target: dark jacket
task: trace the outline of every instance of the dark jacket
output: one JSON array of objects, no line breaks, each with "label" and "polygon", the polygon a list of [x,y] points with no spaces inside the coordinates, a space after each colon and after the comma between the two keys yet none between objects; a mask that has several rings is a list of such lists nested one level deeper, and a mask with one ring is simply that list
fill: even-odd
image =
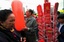
[{"label": "dark jacket", "polygon": [[27,39],[27,42],[36,42],[36,34],[38,30],[37,25],[36,19],[35,18],[31,16],[30,18],[27,18],[26,22],[26,26],[30,29],[26,32],[27,37],[26,35]]},{"label": "dark jacket", "polygon": [[30,28],[31,29],[36,30],[37,28],[37,23],[35,18],[33,17],[29,17],[31,18],[27,18],[26,22],[26,26]]},{"label": "dark jacket", "polygon": [[[64,32],[64,24],[61,28],[60,32],[62,32],[60,33]],[[57,24],[58,29],[59,29],[60,23]]]},{"label": "dark jacket", "polygon": [[[58,35],[58,41],[60,42],[64,42],[64,25],[63,25],[60,30],[61,34]],[[57,26],[58,28],[59,29],[60,24],[59,22]]]},{"label": "dark jacket", "polygon": [[13,33],[6,29],[4,29],[5,27],[4,28],[1,24],[0,27],[0,42],[19,42],[19,41],[16,36],[17,35],[13,35]]}]

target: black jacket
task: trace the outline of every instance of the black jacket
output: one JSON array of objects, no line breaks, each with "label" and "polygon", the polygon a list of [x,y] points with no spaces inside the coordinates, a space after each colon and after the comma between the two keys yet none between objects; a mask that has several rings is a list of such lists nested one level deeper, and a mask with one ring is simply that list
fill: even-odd
[{"label": "black jacket", "polygon": [[[59,35],[58,36],[58,41],[60,42],[64,42],[64,25],[63,25],[60,30],[61,34]],[[57,26],[58,28],[59,29],[60,24],[59,22]]]},{"label": "black jacket", "polygon": [[0,42],[18,42],[20,41],[16,38],[18,37],[14,37],[13,33],[8,30],[2,28],[6,28],[2,26],[0,26]]}]

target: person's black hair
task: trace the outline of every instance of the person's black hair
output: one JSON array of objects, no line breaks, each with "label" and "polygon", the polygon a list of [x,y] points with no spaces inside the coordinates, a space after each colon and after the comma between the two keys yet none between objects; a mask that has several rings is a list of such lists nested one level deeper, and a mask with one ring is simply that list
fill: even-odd
[{"label": "person's black hair", "polygon": [[13,11],[9,10],[5,9],[6,10],[0,10],[0,21],[2,22],[6,21],[6,20],[8,17],[12,12]]},{"label": "person's black hair", "polygon": [[29,9],[29,12],[31,12],[31,15],[35,12],[31,9]]},{"label": "person's black hair", "polygon": [[57,15],[61,14],[59,13],[61,12],[57,11]]},{"label": "person's black hair", "polygon": [[59,14],[57,18],[58,19],[64,19],[64,14]]}]

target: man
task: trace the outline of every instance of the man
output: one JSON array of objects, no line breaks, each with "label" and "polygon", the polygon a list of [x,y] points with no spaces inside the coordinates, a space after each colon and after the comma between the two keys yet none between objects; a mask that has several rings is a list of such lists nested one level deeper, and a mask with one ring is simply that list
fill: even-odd
[{"label": "man", "polygon": [[58,39],[59,42],[64,42],[64,14],[62,14],[58,15],[58,19],[57,17],[59,23],[58,23],[57,27],[58,27],[59,34]]},{"label": "man", "polygon": [[28,29],[28,31],[26,33],[26,38],[27,42],[36,42],[36,36],[37,28],[37,24],[36,20],[33,16],[32,13],[33,15],[33,10],[30,9],[26,11],[26,17],[27,15],[26,21],[26,25]]}]

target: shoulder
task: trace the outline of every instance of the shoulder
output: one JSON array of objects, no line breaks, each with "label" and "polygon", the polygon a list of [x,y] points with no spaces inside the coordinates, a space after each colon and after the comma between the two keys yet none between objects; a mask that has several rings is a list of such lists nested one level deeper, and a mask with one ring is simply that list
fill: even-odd
[{"label": "shoulder", "polygon": [[60,24],[59,22],[57,25],[58,29],[60,25]]},{"label": "shoulder", "polygon": [[37,20],[33,17],[32,16],[32,20],[36,21]]}]

